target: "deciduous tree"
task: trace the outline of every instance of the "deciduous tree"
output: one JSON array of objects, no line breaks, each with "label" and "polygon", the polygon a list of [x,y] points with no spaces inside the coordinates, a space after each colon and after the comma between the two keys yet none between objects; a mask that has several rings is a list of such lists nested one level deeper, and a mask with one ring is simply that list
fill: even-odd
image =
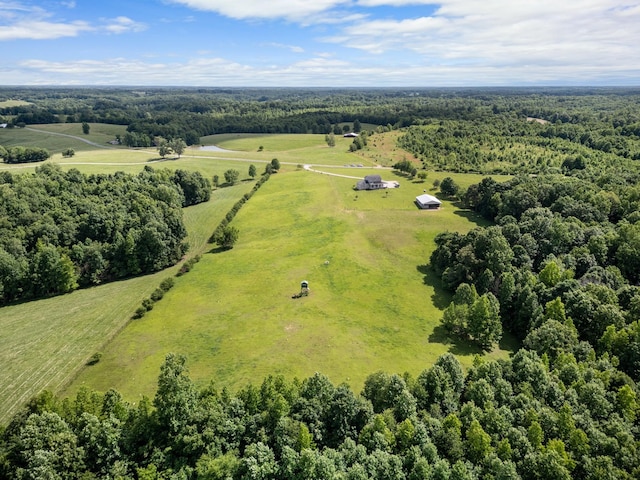
[{"label": "deciduous tree", "polygon": [[459,190],[459,187],[451,177],[445,177],[440,183],[440,190],[443,195],[453,197],[457,195]]},{"label": "deciduous tree", "polygon": [[228,249],[233,248],[238,239],[239,234],[239,230],[235,227],[227,225],[221,229],[220,233],[216,239],[216,243],[224,249]]},{"label": "deciduous tree", "polygon": [[228,184],[232,185],[238,182],[240,172],[234,169],[230,169],[226,171],[225,170],[224,175],[225,179]]}]

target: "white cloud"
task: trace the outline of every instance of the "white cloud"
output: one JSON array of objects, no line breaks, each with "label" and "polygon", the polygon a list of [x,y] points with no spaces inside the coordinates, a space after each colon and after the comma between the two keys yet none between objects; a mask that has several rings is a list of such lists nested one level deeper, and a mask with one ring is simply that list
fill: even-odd
[{"label": "white cloud", "polygon": [[7,83],[25,83],[24,79],[29,79],[27,84],[94,85],[181,85],[204,86],[376,86],[437,86],[551,84],[591,85],[602,83],[624,85],[637,84],[640,66],[614,66],[604,69],[598,65],[538,65],[534,67],[523,65],[420,64],[408,65],[379,63],[359,58],[336,58],[329,55],[317,55],[296,62],[258,67],[217,57],[197,57],[183,61],[146,61],[121,58],[56,62],[35,59],[25,61],[11,68],[0,66],[0,74]]},{"label": "white cloud", "polygon": [[270,19],[281,18],[310,21],[309,16],[322,13],[342,4],[350,4],[351,0],[270,0],[267,5],[263,0],[241,0],[237,1],[219,0],[171,0],[175,3],[182,4],[188,7],[200,10],[215,12],[225,16],[237,19]]},{"label": "white cloud", "polygon": [[[493,66],[583,66],[598,65],[637,69],[640,65],[640,55],[636,46],[640,44],[640,7],[636,5],[629,6],[622,1],[608,0],[587,0],[572,2],[562,2],[555,0],[540,0],[533,2],[506,0],[443,0],[433,15],[400,20],[384,19],[357,22],[324,39],[328,42],[341,44],[380,56],[387,52],[400,52],[418,54],[422,62],[433,65],[453,63]],[[361,0],[360,4],[402,4],[404,0]]]},{"label": "white cloud", "polygon": [[52,39],[63,37],[72,37],[76,36],[82,32],[94,30],[91,26],[85,22],[79,21],[68,23],[58,23],[42,21],[19,21],[11,25],[5,26],[0,26],[0,41],[31,39],[37,40]]},{"label": "white cloud", "polygon": [[273,42],[269,43],[264,44],[264,46],[285,49],[289,50],[294,53],[304,53],[304,49],[302,47],[294,45],[290,45]]},{"label": "white cloud", "polygon": [[432,5],[436,3],[441,3],[434,0],[358,0],[357,3],[359,5],[368,7],[389,6],[397,7],[417,5]]},{"label": "white cloud", "polygon": [[127,17],[121,16],[112,19],[106,20],[104,25],[102,27],[106,32],[114,34],[120,34],[130,32],[138,32],[142,31],[146,29],[146,25],[135,21]]},{"label": "white cloud", "polygon": [[[52,19],[53,15],[40,7],[27,6],[17,2],[5,2],[0,4],[0,20],[4,24],[0,24],[0,41],[23,40],[47,40],[65,37],[75,37],[84,32],[101,32],[115,34],[121,34],[127,32],[138,32],[147,28],[142,24],[124,16],[104,20],[101,25],[95,25],[83,20],[65,21],[57,21]],[[75,5],[66,5],[71,8]]]}]

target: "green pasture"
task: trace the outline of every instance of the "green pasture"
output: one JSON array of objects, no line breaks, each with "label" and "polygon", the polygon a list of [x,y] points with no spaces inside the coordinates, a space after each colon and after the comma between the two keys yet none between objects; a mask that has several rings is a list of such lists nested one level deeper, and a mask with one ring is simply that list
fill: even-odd
[{"label": "green pasture", "polygon": [[125,147],[111,145],[107,142],[115,139],[116,134],[125,135],[127,126],[90,123],[90,132],[87,136],[82,133],[82,125],[78,123],[59,123],[61,124],[31,125],[25,128],[12,128],[0,129],[0,144],[6,148],[16,146],[26,146],[46,148],[53,154],[59,153],[70,148],[77,152],[95,150],[97,147],[86,142],[92,142],[105,148],[114,149],[124,148]]},{"label": "green pasture", "polygon": [[[132,322],[106,349],[99,364],[85,368],[65,392],[72,396],[82,385],[102,391],[114,386],[129,399],[154,393],[159,368],[168,351],[186,354],[192,378],[203,385],[213,379],[220,386],[235,388],[261,381],[266,375],[279,373],[289,377],[304,378],[320,370],[335,383],[346,382],[359,391],[367,375],[377,370],[417,374],[448,350],[460,355],[463,364],[469,366],[478,350],[448,340],[438,325],[442,309],[449,303],[449,296],[426,267],[435,235],[444,230],[466,231],[483,221],[447,201],[441,211],[420,211],[412,203],[422,186],[410,184],[390,191],[353,192],[350,179],[299,171],[274,175],[239,213],[233,223],[240,231],[240,241],[231,251],[209,251],[188,275],[178,278],[175,286],[144,318]],[[311,296],[295,300],[290,297],[299,291],[301,279],[310,281]],[[490,356],[504,356],[508,352],[497,348]]]},{"label": "green pasture", "polygon": [[[242,173],[239,185],[215,190],[211,202],[183,210],[192,255],[205,253],[189,274],[176,278],[176,285],[144,318],[130,322],[131,314],[165,277],[175,275],[178,266],[153,275],[74,292],[68,295],[0,308],[0,360],[3,364],[0,423],[7,420],[28,398],[44,389],[73,395],[82,384],[102,391],[114,387],[131,399],[154,394],[159,367],[168,351],[187,354],[192,377],[201,384],[213,379],[221,386],[239,387],[273,373],[303,378],[320,370],[337,383],[345,380],[358,390],[369,373],[379,370],[417,374],[444,352],[453,351],[468,366],[477,352],[465,344],[452,343],[437,325],[449,297],[426,267],[435,235],[444,230],[466,231],[483,221],[447,200],[438,212],[419,211],[412,200],[425,190],[434,193],[433,180],[451,176],[463,187],[480,180],[480,176],[430,172],[426,182],[413,181],[365,161],[374,151],[347,154],[348,143],[330,150],[321,135],[272,135],[261,139],[265,152],[253,151],[254,137],[244,147],[240,138],[211,142],[237,152],[201,152],[191,148],[179,159],[160,159],[154,150],[104,149],[77,152],[71,159],[55,154],[50,161],[88,173],[137,172],[147,164],[157,168],[181,168],[201,171],[208,179],[233,167]],[[206,240],[232,205],[254,185],[246,176],[252,162],[260,172],[271,157],[280,159],[282,167],[242,209],[232,223],[240,229],[240,240],[234,249],[220,253]],[[351,189],[356,180],[325,173],[355,176],[378,173],[386,180],[399,180],[400,189],[358,193]],[[304,299],[292,300],[302,280],[310,280],[312,295]],[[38,165],[0,165],[3,170],[30,171]],[[99,351],[104,353],[99,364],[84,367],[86,360]],[[490,356],[504,356],[513,346],[508,340]],[[312,164],[326,174],[307,172],[297,165]],[[344,167],[360,163],[364,167]]]},{"label": "green pasture", "polygon": [[[218,157],[231,155],[240,158],[249,158],[269,161],[273,158],[277,158],[281,163],[295,166],[300,164],[342,165],[355,164],[360,163],[369,166],[375,165],[374,161],[358,154],[349,152],[349,147],[354,139],[335,135],[336,147],[330,147],[326,144],[325,135],[315,134],[221,134],[201,138],[204,145],[215,145],[233,152],[198,152],[199,155],[204,154]],[[259,152],[260,146],[264,148]]]}]

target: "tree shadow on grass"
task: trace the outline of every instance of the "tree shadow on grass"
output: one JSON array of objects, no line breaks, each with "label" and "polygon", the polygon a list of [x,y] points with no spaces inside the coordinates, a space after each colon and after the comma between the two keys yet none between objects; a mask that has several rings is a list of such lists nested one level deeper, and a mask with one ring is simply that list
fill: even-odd
[{"label": "tree shadow on grass", "polygon": [[473,223],[478,226],[482,226],[483,227],[491,225],[491,222],[487,221],[487,220],[477,213],[471,210],[461,209],[456,209],[453,213],[468,220],[469,222]]},{"label": "tree shadow on grass", "polygon": [[409,175],[404,172],[402,172],[398,170],[392,170],[391,173],[396,176],[400,178],[407,179],[409,178]]},{"label": "tree shadow on grass", "polygon": [[499,349],[510,352],[512,354],[518,351],[522,346],[520,341],[513,335],[507,331],[503,331],[503,334],[499,342]]},{"label": "tree shadow on grass", "polygon": [[472,355],[483,355],[484,351],[478,346],[469,341],[451,336],[443,325],[438,325],[429,336],[428,339],[429,343],[437,343],[448,346],[448,351],[455,355],[467,356]]},{"label": "tree shadow on grass", "polygon": [[146,161],[152,163],[171,162],[179,160],[179,157],[156,157],[148,160]]},{"label": "tree shadow on grass", "polygon": [[444,288],[442,282],[436,273],[429,265],[419,265],[415,268],[424,276],[423,279],[424,284],[430,286],[434,289],[434,293],[431,298],[433,305],[440,310],[444,310],[449,304],[452,298],[452,294]]},{"label": "tree shadow on grass", "polygon": [[212,254],[217,254],[225,252],[229,250],[233,247],[229,247],[217,246],[206,252]]}]

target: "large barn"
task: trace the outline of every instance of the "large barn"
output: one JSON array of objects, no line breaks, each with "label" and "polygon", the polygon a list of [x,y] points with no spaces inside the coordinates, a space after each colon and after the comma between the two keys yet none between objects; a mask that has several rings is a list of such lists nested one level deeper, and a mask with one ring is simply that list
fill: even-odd
[{"label": "large barn", "polygon": [[428,194],[424,194],[416,197],[415,201],[419,208],[424,209],[439,209],[441,205],[441,201],[434,196]]}]

